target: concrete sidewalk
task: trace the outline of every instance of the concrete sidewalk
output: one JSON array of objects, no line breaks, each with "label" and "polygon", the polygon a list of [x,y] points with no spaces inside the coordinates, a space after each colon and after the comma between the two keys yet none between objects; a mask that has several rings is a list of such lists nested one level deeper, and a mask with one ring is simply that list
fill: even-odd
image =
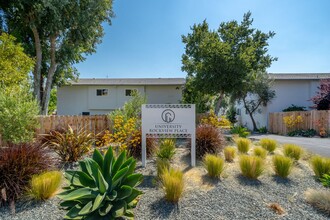
[{"label": "concrete sidewalk", "polygon": [[277,140],[278,142],[282,144],[286,143],[290,143],[299,145],[304,148],[310,151],[311,152],[318,154],[322,156],[330,157],[330,138],[322,138],[314,137],[316,138],[298,137],[292,137],[276,135],[271,134],[259,135],[254,134],[250,136],[249,137],[253,139],[259,140],[262,138],[269,138]]}]

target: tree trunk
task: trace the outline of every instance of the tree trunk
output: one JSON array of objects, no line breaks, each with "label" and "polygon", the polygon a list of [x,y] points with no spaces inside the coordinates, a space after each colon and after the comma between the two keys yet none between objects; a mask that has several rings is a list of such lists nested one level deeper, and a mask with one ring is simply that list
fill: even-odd
[{"label": "tree trunk", "polygon": [[42,51],[40,38],[39,33],[36,27],[34,25],[31,29],[33,33],[34,37],[36,54],[36,61],[33,73],[34,80],[33,78],[33,85],[34,95],[38,102],[39,102],[41,108],[41,96],[40,92],[41,80],[41,71],[42,55]]},{"label": "tree trunk", "polygon": [[50,55],[51,63],[48,71],[46,83],[45,88],[43,92],[42,98],[41,113],[43,115],[47,115],[48,113],[48,108],[50,97],[51,88],[52,88],[53,77],[55,73],[57,67],[56,60],[56,36],[51,36],[50,39]]},{"label": "tree trunk", "polygon": [[218,115],[221,105],[221,104],[224,94],[225,93],[221,92],[218,100],[215,107],[215,114]]},{"label": "tree trunk", "polygon": [[253,113],[256,112],[254,111],[258,109],[261,103],[260,101],[257,106],[254,109],[250,110],[246,102],[245,98],[243,98],[243,100],[244,106],[248,113],[251,119],[253,126],[253,131],[258,131],[258,130],[255,120],[253,116]]}]

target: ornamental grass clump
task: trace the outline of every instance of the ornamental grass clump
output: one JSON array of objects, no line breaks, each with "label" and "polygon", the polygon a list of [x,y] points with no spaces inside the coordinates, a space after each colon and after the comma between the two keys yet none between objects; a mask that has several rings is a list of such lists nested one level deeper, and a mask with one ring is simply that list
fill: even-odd
[{"label": "ornamental grass clump", "polygon": [[165,170],[161,178],[161,181],[163,185],[163,188],[165,192],[165,197],[167,201],[177,203],[179,200],[182,194],[184,189],[184,185],[183,174],[181,171],[176,169],[170,168],[169,170]]},{"label": "ornamental grass clump", "polygon": [[251,140],[247,138],[238,138],[236,139],[235,140],[235,141],[237,145],[237,147],[240,153],[247,153],[249,150],[251,142]]},{"label": "ornamental grass clump", "polygon": [[305,200],[317,209],[324,212],[329,216],[330,216],[330,191],[328,190],[322,190],[308,189],[305,193]]},{"label": "ornamental grass clump", "polygon": [[58,171],[48,171],[50,172],[45,172],[41,174],[33,176],[30,182],[30,186],[29,188],[28,195],[32,198],[36,200],[46,200],[54,196],[59,187],[61,183],[62,175],[62,173]]},{"label": "ornamental grass clump", "polygon": [[267,156],[267,150],[263,149],[265,148],[259,147],[255,147],[253,150],[254,157],[255,156],[257,156],[263,159],[265,159]]},{"label": "ornamental grass clump", "polygon": [[269,152],[272,153],[275,151],[277,144],[276,140],[271,139],[267,138],[264,138],[260,140],[260,145]]},{"label": "ornamental grass clump", "polygon": [[79,162],[80,170],[69,170],[64,173],[69,185],[57,196],[63,201],[59,204],[68,211],[64,219],[114,219],[126,217],[127,218],[133,218],[134,216],[132,209],[136,206],[137,201],[136,198],[143,193],[135,187],[140,184],[143,178],[142,174],[134,173],[136,162],[133,157],[126,158],[126,151],[124,151],[115,159],[111,146],[104,156],[95,148],[92,158],[87,158]]},{"label": "ornamental grass clump", "polygon": [[328,158],[317,156],[315,156],[311,158],[310,162],[313,170],[316,176],[316,177],[320,178],[321,177],[325,174],[330,174],[330,158]]},{"label": "ornamental grass clump", "polygon": [[206,124],[200,124],[196,129],[196,157],[202,159],[206,153],[215,154],[216,154],[220,152],[223,148],[225,145],[225,139],[223,135],[219,129],[213,126]]},{"label": "ornamental grass clump", "polygon": [[171,139],[165,139],[161,141],[160,140],[159,148],[158,152],[156,154],[157,158],[171,160],[175,154],[175,141]]},{"label": "ornamental grass clump", "polygon": [[170,169],[170,161],[166,159],[157,158],[156,160],[157,176],[161,181],[161,177],[164,173],[166,171]]},{"label": "ornamental grass clump", "polygon": [[283,151],[284,155],[293,159],[297,161],[298,161],[303,153],[303,149],[299,146],[294,144],[285,144],[283,147]]},{"label": "ornamental grass clump", "polygon": [[254,156],[242,155],[240,158],[239,163],[242,174],[244,176],[251,179],[256,179],[263,173],[264,169],[264,161],[259,157]]},{"label": "ornamental grass clump", "polygon": [[224,169],[224,160],[220,157],[216,155],[206,154],[203,160],[204,166],[207,171],[209,176],[213,178],[219,178],[220,176],[220,175]]},{"label": "ornamental grass clump", "polygon": [[226,160],[228,162],[233,162],[234,159],[236,155],[236,147],[226,147],[224,150],[225,161]]},{"label": "ornamental grass clump", "polygon": [[274,170],[276,174],[277,175],[283,178],[288,178],[286,177],[290,174],[292,167],[292,165],[293,163],[291,158],[280,155],[274,155],[272,159],[273,165]]}]

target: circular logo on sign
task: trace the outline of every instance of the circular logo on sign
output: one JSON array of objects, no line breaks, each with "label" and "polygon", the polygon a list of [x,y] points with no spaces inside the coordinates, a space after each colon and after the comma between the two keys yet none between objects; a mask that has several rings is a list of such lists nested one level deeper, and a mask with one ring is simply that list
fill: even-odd
[{"label": "circular logo on sign", "polygon": [[167,109],[163,111],[161,116],[163,121],[167,123],[170,123],[174,121],[175,117],[175,113],[171,110],[169,109]]}]

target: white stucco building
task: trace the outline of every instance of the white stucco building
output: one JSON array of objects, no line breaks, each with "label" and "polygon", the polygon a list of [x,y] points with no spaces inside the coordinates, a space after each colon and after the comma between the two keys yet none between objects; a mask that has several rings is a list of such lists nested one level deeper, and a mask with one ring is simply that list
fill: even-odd
[{"label": "white stucco building", "polygon": [[152,104],[179,104],[182,98],[182,89],[185,82],[185,78],[132,78],[112,79],[108,78],[104,79],[83,79],[78,80],[77,82],[70,82],[72,84],[59,87],[57,91],[57,115],[87,115],[106,114],[123,106],[123,104],[131,98],[131,93],[133,90],[137,90],[147,98],[147,103]]},{"label": "white stucco building", "polygon": [[[265,126],[268,127],[268,116],[270,112],[282,112],[282,110],[292,105],[301,106],[306,107],[306,110],[310,110],[310,108],[313,104],[309,99],[315,95],[318,89],[317,88],[320,83],[320,79],[325,79],[330,78],[330,74],[324,74],[313,73],[311,74],[269,74],[274,80],[273,88],[276,92],[276,96],[268,106],[264,107],[262,106],[254,116],[255,120],[257,124],[258,128]],[[237,105],[238,119],[238,123],[251,129],[253,128],[252,122],[242,103]]]}]

